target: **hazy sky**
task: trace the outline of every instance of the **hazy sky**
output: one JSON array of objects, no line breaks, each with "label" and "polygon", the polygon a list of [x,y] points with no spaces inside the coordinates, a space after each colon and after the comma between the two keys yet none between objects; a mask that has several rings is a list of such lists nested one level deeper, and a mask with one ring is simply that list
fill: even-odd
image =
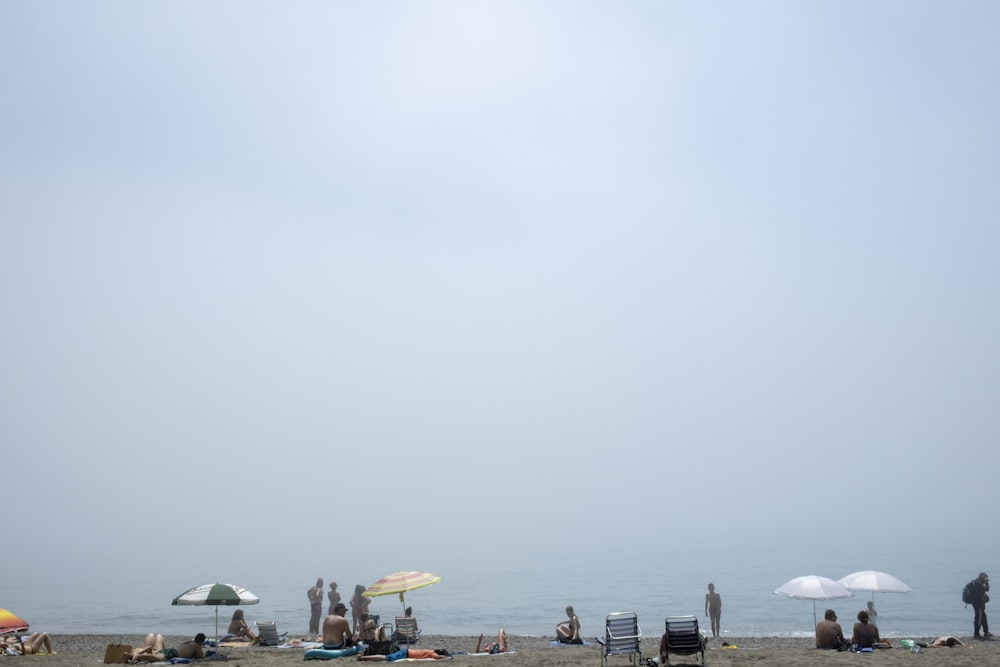
[{"label": "hazy sky", "polygon": [[[245,522],[315,533],[312,550],[288,540],[261,538],[252,553],[303,570],[303,590],[332,558],[375,575],[447,559],[440,537],[501,528],[500,556],[526,545],[556,551],[637,535],[647,540],[677,529],[706,542],[745,528],[762,537],[853,521],[866,504],[884,524],[984,517],[997,503],[1000,378],[1000,186],[1000,5],[994,2],[5,2],[0,5],[0,440],[7,462],[2,490],[32,537],[4,545],[8,569],[42,577],[82,566],[220,568],[233,558],[226,550],[130,550],[137,535],[199,540],[222,524]],[[337,537],[402,512],[411,531],[393,552],[351,554]]]}]

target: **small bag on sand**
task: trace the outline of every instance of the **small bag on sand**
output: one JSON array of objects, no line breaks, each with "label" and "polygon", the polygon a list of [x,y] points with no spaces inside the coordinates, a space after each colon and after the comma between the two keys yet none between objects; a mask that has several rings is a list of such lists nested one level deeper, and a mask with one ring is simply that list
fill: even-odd
[{"label": "small bag on sand", "polygon": [[106,664],[115,664],[119,663],[123,655],[132,651],[132,645],[118,644],[113,643],[107,645],[103,661]]}]

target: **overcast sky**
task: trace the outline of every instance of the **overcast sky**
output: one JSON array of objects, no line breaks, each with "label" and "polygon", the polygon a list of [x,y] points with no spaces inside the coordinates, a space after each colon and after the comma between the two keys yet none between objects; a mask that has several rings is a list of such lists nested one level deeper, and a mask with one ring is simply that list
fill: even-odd
[{"label": "overcast sky", "polygon": [[[562,549],[613,523],[651,537],[666,525],[711,536],[721,524],[765,533],[817,523],[814,513],[846,518],[870,504],[878,521],[972,519],[995,506],[1000,382],[1000,186],[1000,6],[993,2],[906,2],[4,2],[0,7],[0,440],[5,455],[4,496],[38,530],[5,546],[5,561],[22,573],[45,575],[66,568],[65,543],[88,563],[131,564],[122,549],[136,534],[179,535],[241,518],[317,532],[315,553],[283,540],[261,540],[254,552],[303,568],[304,589],[338,547],[337,534],[405,509],[415,528],[406,545],[432,562],[440,535],[501,526],[512,538],[496,548]],[[214,556],[173,552],[168,555],[180,569]],[[663,518],[667,502],[687,509]]]}]

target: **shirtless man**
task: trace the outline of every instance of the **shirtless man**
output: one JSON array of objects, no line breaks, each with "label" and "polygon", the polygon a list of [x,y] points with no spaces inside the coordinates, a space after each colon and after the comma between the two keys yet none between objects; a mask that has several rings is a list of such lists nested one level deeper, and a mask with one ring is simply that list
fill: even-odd
[{"label": "shirtless man", "polygon": [[345,617],[347,608],[343,603],[337,603],[334,608],[334,613],[327,616],[323,622],[322,631],[323,648],[327,650],[337,650],[346,648],[355,645],[350,624]]},{"label": "shirtless man", "polygon": [[827,609],[824,615],[824,620],[817,623],[815,632],[816,638],[816,647],[822,649],[837,649],[846,644],[842,628],[837,622],[837,618],[836,614],[833,610]]},{"label": "shirtless man", "polygon": [[720,624],[722,604],[720,594],[716,592],[715,587],[713,583],[708,583],[708,592],[705,597],[705,615],[710,618],[711,628],[713,638],[718,638],[720,633]]},{"label": "shirtless man", "polygon": [[565,610],[569,620],[563,622],[557,625],[556,631],[558,641],[562,643],[582,643],[580,636],[580,624],[572,606],[567,606]]}]

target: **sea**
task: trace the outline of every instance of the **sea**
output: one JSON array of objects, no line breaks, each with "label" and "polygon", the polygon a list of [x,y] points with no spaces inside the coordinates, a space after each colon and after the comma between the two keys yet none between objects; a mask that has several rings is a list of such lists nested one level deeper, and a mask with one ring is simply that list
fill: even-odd
[{"label": "sea", "polygon": [[[806,543],[790,535],[753,548],[740,540],[711,547],[685,543],[684,535],[650,545],[630,536],[592,547],[527,551],[491,562],[488,550],[477,558],[440,559],[440,583],[406,593],[402,602],[396,594],[373,598],[370,611],[386,623],[410,604],[424,633],[453,636],[492,634],[501,626],[512,635],[548,637],[565,617],[565,605],[573,605],[586,637],[603,635],[604,620],[610,612],[635,611],[645,635],[660,636],[666,616],[696,614],[705,629],[704,602],[708,582],[713,582],[724,603],[721,620],[722,637],[808,637],[813,635],[814,614],[820,618],[827,607],[833,609],[848,632],[858,612],[873,600],[880,630],[885,637],[926,637],[944,634],[971,635],[973,611],[960,601],[963,584],[990,567],[983,554],[968,553],[943,539],[911,539],[888,547],[868,548],[864,539],[846,534],[831,544]],[[171,606],[172,599],[188,588],[211,581],[190,581],[182,585],[183,574],[166,570],[137,577],[102,574],[52,582],[5,577],[0,592],[0,606],[20,615],[35,629],[57,634],[142,634],[152,631],[170,635],[215,634],[216,611],[223,633],[234,608]],[[248,622],[276,620],[280,631],[305,636],[310,615],[305,593],[319,575],[337,582],[346,604],[356,583],[330,573],[286,571],[276,563],[236,568],[217,577],[219,581],[241,585],[260,597],[259,605],[242,607]],[[812,574],[838,579],[858,570],[880,570],[896,576],[914,589],[906,594],[857,592],[850,598],[812,601],[788,599],[773,592],[793,577]],[[400,563],[399,570],[418,569]]]}]

